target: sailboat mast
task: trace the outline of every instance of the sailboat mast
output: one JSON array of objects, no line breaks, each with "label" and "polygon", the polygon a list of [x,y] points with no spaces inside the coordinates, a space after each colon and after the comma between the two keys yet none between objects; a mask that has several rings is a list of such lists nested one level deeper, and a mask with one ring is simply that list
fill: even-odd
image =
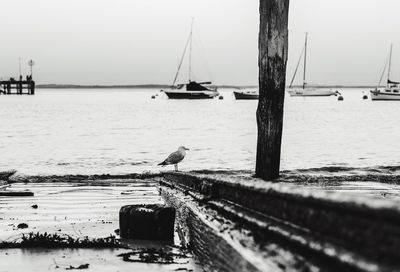
[{"label": "sailboat mast", "polygon": [[392,54],[393,44],[391,44],[389,58],[388,74],[387,81],[387,85],[389,84],[390,78],[391,66]]},{"label": "sailboat mast", "polygon": [[193,32],[193,23],[194,19],[192,17],[191,28],[190,35],[190,39],[189,56],[189,82],[191,82],[191,74],[192,52],[192,42],[193,38],[192,40]]},{"label": "sailboat mast", "polygon": [[180,70],[181,67],[186,53],[187,47],[189,43],[190,39],[190,34],[187,41],[188,42],[186,42],[184,50],[181,58],[179,64],[177,71],[175,75],[174,80],[172,84],[172,87],[175,86],[176,81],[178,77]]},{"label": "sailboat mast", "polygon": [[306,32],[305,38],[304,55],[304,62],[303,79],[303,89],[305,88],[306,82],[306,72],[307,56],[307,43],[308,33]]}]

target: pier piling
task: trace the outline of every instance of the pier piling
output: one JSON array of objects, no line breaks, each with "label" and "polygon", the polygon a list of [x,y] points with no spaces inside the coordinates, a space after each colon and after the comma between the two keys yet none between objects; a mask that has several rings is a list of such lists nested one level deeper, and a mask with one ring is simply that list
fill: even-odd
[{"label": "pier piling", "polygon": [[257,144],[256,172],[256,176],[267,180],[279,178],[283,119],[283,113],[285,89],[286,69],[286,65],[288,53],[288,16],[289,0],[260,0],[260,20],[259,43],[259,101],[257,111],[258,139]]}]

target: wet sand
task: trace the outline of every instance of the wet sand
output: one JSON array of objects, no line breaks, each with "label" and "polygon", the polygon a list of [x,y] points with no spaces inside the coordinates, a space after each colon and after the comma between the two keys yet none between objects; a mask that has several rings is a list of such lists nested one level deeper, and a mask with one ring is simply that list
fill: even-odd
[{"label": "wet sand", "polygon": [[129,252],[129,250],[123,249],[54,249],[50,250],[40,249],[10,249],[6,250],[0,250],[0,272],[23,271],[37,272],[48,271],[66,271],[70,266],[79,267],[80,265],[89,264],[88,269],[78,270],[71,271],[93,271],[97,272],[126,271],[141,271],[145,272],[168,271],[195,271],[195,265],[191,259],[185,259],[179,261],[181,263],[164,265],[157,264],[139,263],[124,262],[121,257],[116,256],[122,253]]},{"label": "wet sand", "polygon": [[[38,232],[56,233],[62,235],[69,235],[75,238],[100,238],[114,235],[118,237],[115,232],[119,227],[119,210],[122,205],[137,204],[163,203],[156,186],[157,182],[150,179],[145,180],[114,179],[106,181],[64,182],[18,183],[11,184],[6,190],[22,191],[27,190],[34,192],[34,197],[0,197],[0,241],[16,241],[25,233]],[[0,249],[0,271],[49,271],[56,270],[57,263],[60,268],[67,268],[71,265],[75,267],[89,262],[89,268],[84,271],[173,271],[178,268],[188,272],[196,267],[191,257],[180,259],[174,264],[149,264],[137,262],[124,262],[118,254],[130,251],[125,249]],[[128,245],[132,248],[159,248],[168,249],[172,247],[178,250],[179,238],[169,243],[154,244],[144,241],[130,241]],[[21,222],[29,226],[23,230],[17,227]]]},{"label": "wet sand", "polygon": [[[78,237],[88,236],[92,238],[108,237],[111,233],[115,235],[114,231],[119,228],[118,223],[119,210],[121,206],[131,204],[141,203],[146,204],[162,202],[154,182],[142,182],[144,181],[122,186],[94,186],[82,184],[52,183],[33,183],[23,184],[19,183],[13,184],[6,190],[19,190],[17,191],[29,190],[36,194],[32,197],[0,197],[0,239],[5,240],[13,239],[23,233],[36,232],[47,232],[51,233],[56,232]],[[28,228],[21,230],[16,227],[19,223],[24,223],[28,224]],[[38,208],[34,209],[32,206],[37,204]]]}]

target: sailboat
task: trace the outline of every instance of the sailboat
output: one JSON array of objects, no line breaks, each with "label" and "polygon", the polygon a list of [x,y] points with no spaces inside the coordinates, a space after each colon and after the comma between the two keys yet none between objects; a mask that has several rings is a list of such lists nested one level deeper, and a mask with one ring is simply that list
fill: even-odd
[{"label": "sailboat", "polygon": [[[185,46],[183,54],[179,63],[178,69],[175,76],[170,90],[160,90],[165,93],[169,99],[211,99],[219,95],[216,87],[206,86],[212,84],[212,81],[198,82],[191,80],[192,76],[192,54],[193,32],[193,19],[189,36]],[[177,79],[185,56],[188,45],[189,45],[189,72],[188,70],[189,78],[188,83],[184,84],[176,84]]]},{"label": "sailboat", "polygon": [[384,74],[387,67],[388,66],[387,80],[387,84],[385,88],[383,89],[378,89],[378,87],[377,87],[373,90],[370,91],[371,95],[371,99],[372,101],[381,100],[400,100],[400,82],[397,82],[390,80],[391,66],[392,55],[393,45],[391,45],[390,50],[388,62],[386,62],[385,66],[382,73],[378,86],[379,86],[382,80]]},{"label": "sailboat", "polygon": [[258,100],[259,98],[259,94],[258,90],[236,90],[238,91],[234,91],[233,93],[236,100]]},{"label": "sailboat", "polygon": [[[334,91],[330,89],[313,88],[307,87],[306,79],[306,75],[307,53],[307,47],[308,33],[306,33],[305,39],[305,43],[299,59],[292,79],[288,90],[290,96],[331,96],[336,94],[337,92]],[[303,56],[304,53],[303,79],[303,83],[302,88],[293,88],[292,85],[296,75],[301,60]]]}]

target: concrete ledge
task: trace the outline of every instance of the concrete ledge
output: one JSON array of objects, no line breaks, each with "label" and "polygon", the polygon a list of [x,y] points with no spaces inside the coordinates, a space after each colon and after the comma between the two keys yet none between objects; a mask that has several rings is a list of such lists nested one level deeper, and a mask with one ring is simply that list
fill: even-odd
[{"label": "concrete ledge", "polygon": [[167,204],[175,207],[177,212],[176,225],[180,240],[183,245],[189,247],[200,261],[203,267],[204,271],[224,271],[228,272],[259,271],[318,271],[316,266],[275,243],[268,243],[268,245],[259,245],[251,234],[251,230],[221,215],[216,211],[210,208],[206,205],[199,205],[198,201],[192,197],[178,190],[167,187],[162,187],[161,192]]},{"label": "concrete ledge", "polygon": [[251,230],[259,245],[274,241],[306,258],[310,261],[321,265],[359,271],[391,271],[400,266],[400,214],[398,203],[385,200],[372,200],[361,197],[352,197],[338,193],[328,193],[310,190],[300,185],[271,183],[255,179],[226,178],[182,173],[166,173],[161,183],[172,188],[176,188],[190,195],[200,203],[206,203],[208,207],[217,211],[225,217],[233,220],[242,224]]}]

